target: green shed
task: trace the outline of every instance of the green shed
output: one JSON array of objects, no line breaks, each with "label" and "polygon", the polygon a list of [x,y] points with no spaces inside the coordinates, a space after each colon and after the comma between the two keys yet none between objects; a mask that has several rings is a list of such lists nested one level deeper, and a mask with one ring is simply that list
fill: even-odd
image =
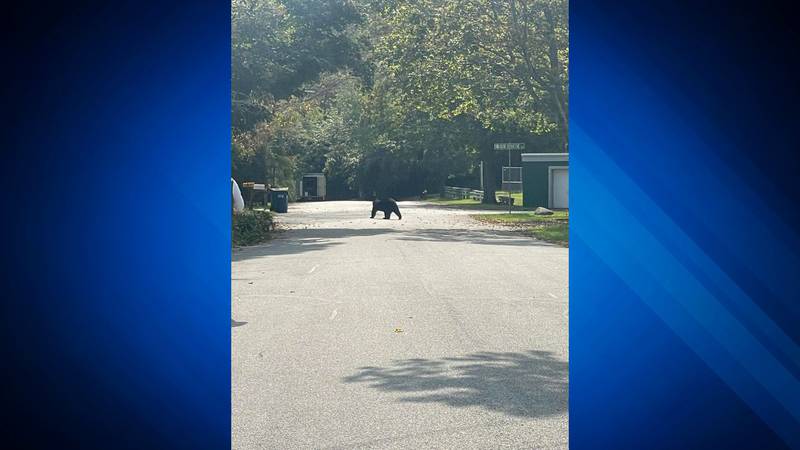
[{"label": "green shed", "polygon": [[521,155],[522,167],[523,195],[523,206],[528,207],[545,207],[551,209],[568,209],[569,191],[569,178],[568,153],[524,153]]}]

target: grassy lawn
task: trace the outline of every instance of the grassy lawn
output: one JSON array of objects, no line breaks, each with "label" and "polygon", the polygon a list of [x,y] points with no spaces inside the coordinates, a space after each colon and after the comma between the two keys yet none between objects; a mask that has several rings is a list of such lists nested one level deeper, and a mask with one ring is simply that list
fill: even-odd
[{"label": "grassy lawn", "polygon": [[569,240],[569,215],[568,211],[555,211],[553,215],[545,216],[539,216],[535,215],[531,212],[527,212],[506,214],[480,214],[471,216],[478,220],[486,222],[504,224],[518,229],[523,233],[545,241],[568,246]]},{"label": "grassy lawn", "polygon": [[476,200],[470,199],[450,199],[440,198],[429,198],[424,201],[441,205],[451,206],[470,205],[478,205],[481,203]]},{"label": "grassy lawn", "polygon": [[[432,198],[424,200],[425,201],[439,205],[464,209],[495,210],[500,211],[508,211],[508,205],[492,205],[482,204],[480,201],[471,199],[459,199]],[[515,193],[511,196],[514,198],[514,206],[512,207],[512,211],[521,211],[530,210],[534,208],[523,208],[523,202],[522,193]],[[496,194],[498,196],[507,194],[499,190]]]},{"label": "grassy lawn", "polygon": [[531,227],[526,230],[526,233],[544,241],[560,244],[565,246],[569,246],[569,225],[566,223],[556,223],[554,224],[550,224]]},{"label": "grassy lawn", "polygon": [[[511,193],[511,195],[514,200],[514,204],[515,206],[519,205],[519,206],[523,205],[523,194],[522,192],[518,192],[516,193]],[[505,191],[496,191],[496,196],[508,196],[509,193]]]}]

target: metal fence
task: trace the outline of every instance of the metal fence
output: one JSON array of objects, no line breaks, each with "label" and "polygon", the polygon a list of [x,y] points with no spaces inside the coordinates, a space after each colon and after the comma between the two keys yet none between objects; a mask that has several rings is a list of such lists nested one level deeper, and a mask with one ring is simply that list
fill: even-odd
[{"label": "metal fence", "polygon": [[442,195],[444,198],[453,199],[472,199],[480,201],[484,200],[483,199],[483,191],[468,188],[445,186]]}]

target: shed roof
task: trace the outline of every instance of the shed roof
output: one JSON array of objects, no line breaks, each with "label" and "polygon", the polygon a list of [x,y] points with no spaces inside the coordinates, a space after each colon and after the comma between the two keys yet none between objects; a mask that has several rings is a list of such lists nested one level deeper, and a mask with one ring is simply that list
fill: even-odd
[{"label": "shed roof", "polygon": [[521,158],[522,162],[541,162],[568,161],[569,157],[569,153],[522,153]]}]

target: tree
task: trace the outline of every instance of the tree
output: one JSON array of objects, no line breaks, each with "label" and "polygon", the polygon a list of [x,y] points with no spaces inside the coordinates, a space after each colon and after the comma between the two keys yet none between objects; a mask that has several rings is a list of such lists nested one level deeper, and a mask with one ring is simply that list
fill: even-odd
[{"label": "tree", "polygon": [[275,101],[302,94],[297,90],[303,85],[316,80],[321,73],[330,72],[347,67],[365,70],[361,60],[359,43],[355,41],[348,29],[359,24],[362,18],[352,2],[339,0],[233,0],[231,5],[232,23],[232,120],[235,131],[249,131],[259,122],[270,118]]},{"label": "tree", "polygon": [[441,188],[450,179],[477,184],[478,161],[485,161],[485,202],[494,202],[498,154],[492,149],[493,142],[510,140],[568,149],[567,0],[237,0],[232,3],[233,172],[243,180],[273,182],[292,186],[299,173],[324,171],[328,179],[328,193],[336,199],[370,194],[404,196]]},{"label": "tree", "polygon": [[561,135],[563,150],[568,150],[567,63],[566,16],[566,0],[399,0],[380,4],[383,34],[375,46],[376,65],[385,69],[403,103],[430,114],[432,119],[457,120],[472,130],[472,136],[486,165],[484,174],[486,179],[484,202],[494,202],[494,154],[491,146],[493,134],[510,129],[519,129],[534,136],[556,132]]}]

